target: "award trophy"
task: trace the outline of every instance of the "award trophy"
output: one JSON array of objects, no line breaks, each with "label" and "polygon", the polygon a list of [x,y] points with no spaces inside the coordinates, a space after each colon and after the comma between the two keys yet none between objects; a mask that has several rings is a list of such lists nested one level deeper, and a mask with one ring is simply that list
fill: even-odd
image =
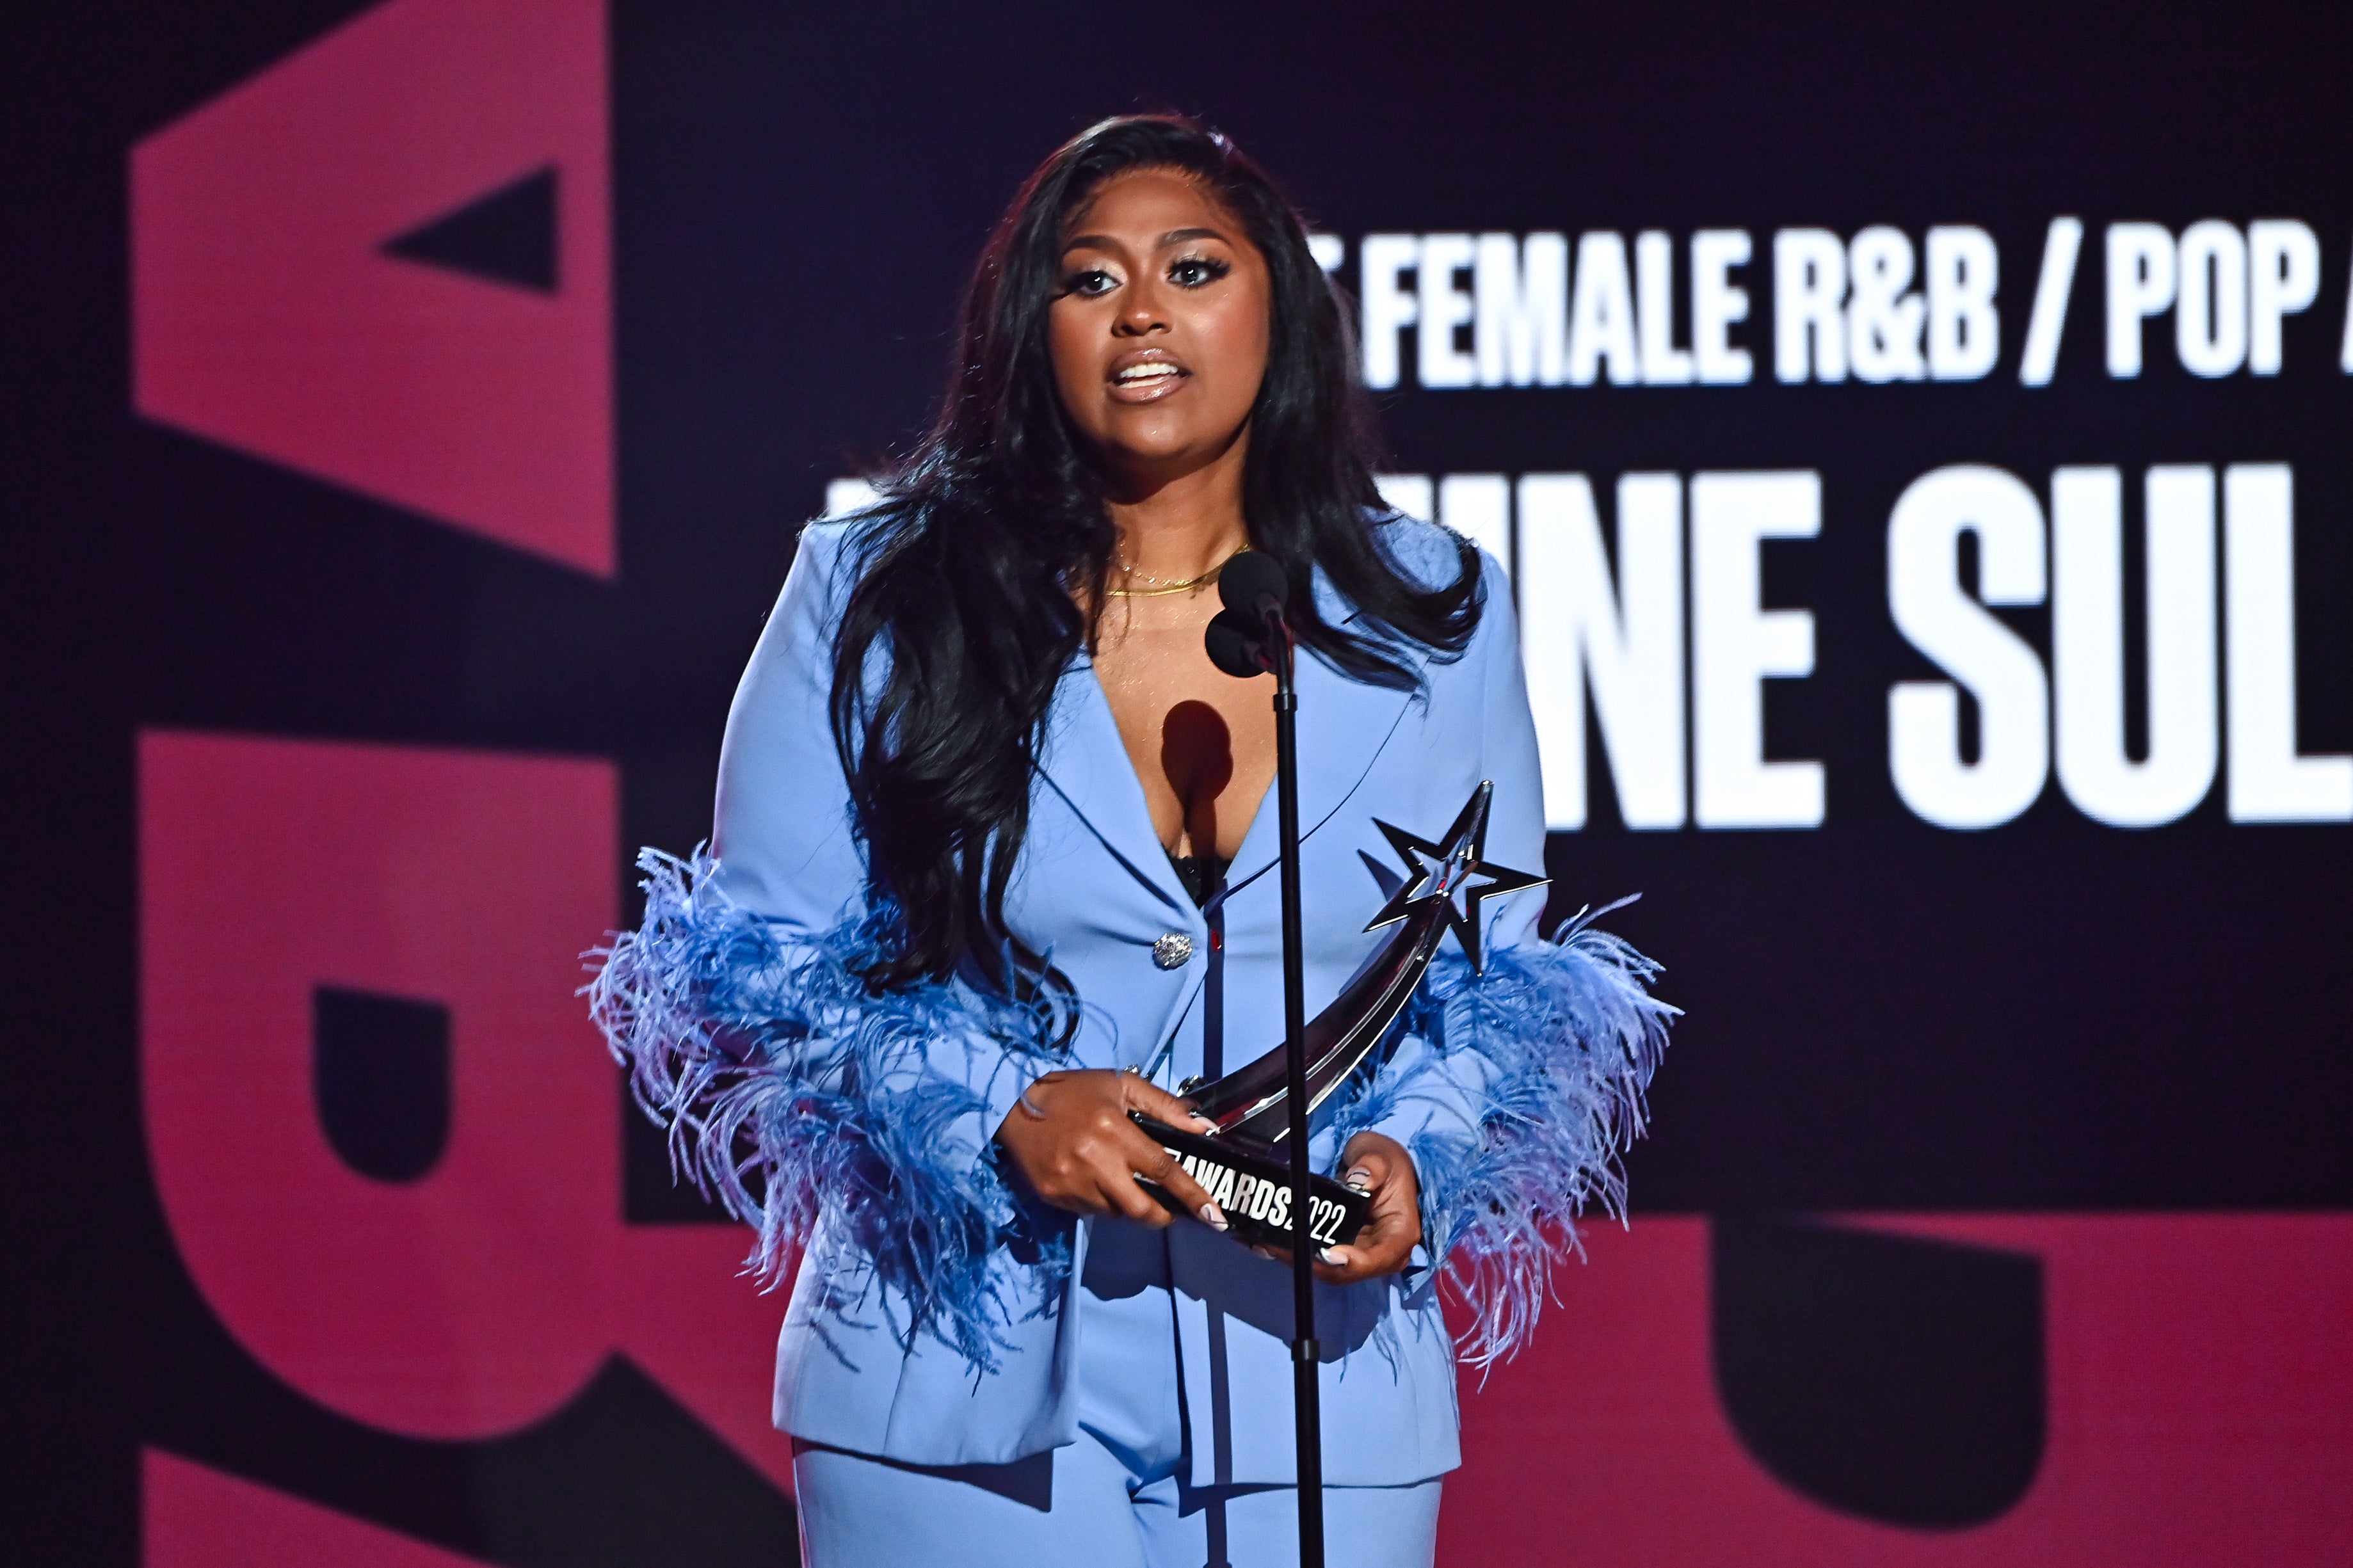
[{"label": "award trophy", "polygon": [[[1482,853],[1493,782],[1479,784],[1440,842],[1431,843],[1377,819],[1375,823],[1406,865],[1407,878],[1366,930],[1398,927],[1385,946],[1303,1031],[1307,1109],[1312,1112],[1374,1056],[1451,929],[1476,969],[1480,967],[1479,905],[1482,899],[1540,885],[1545,879],[1486,864]],[[1295,1245],[1289,1185],[1287,1044],[1208,1083],[1192,1079],[1179,1088],[1218,1129],[1210,1134],[1177,1129],[1134,1112],[1135,1119],[1218,1199],[1239,1242],[1286,1251]],[[1369,1197],[1326,1177],[1310,1178],[1307,1236],[1317,1249],[1352,1241],[1369,1217]],[[1155,1186],[1154,1194],[1176,1212],[1177,1201]]]}]

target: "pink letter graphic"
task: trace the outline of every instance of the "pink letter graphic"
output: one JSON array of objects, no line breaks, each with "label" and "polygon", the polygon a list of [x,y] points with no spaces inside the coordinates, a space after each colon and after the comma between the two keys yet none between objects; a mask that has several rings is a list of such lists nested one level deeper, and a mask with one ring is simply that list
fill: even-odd
[{"label": "pink letter graphic", "polygon": [[166,1454],[146,1449],[142,1456],[144,1531],[143,1568],[256,1568],[257,1564],[284,1564],[290,1568],[486,1568],[478,1562]]},{"label": "pink letter graphic", "polygon": [[[148,1141],[165,1215],[193,1279],[228,1330],[275,1375],[335,1411],[394,1432],[442,1439],[480,1438],[535,1423],[565,1405],[614,1352],[627,1354],[782,1486],[789,1470],[788,1445],[768,1426],[769,1357],[783,1303],[739,1276],[749,1237],[735,1226],[625,1226],[619,1211],[619,1082],[575,995],[581,950],[613,924],[617,905],[615,771],[603,762],[152,732],[140,740],[142,1078]],[[311,997],[318,986],[438,1003],[449,1016],[449,1132],[438,1162],[414,1182],[378,1182],[342,1163],[322,1127],[313,1085]]]},{"label": "pink letter graphic", "polygon": [[[143,141],[131,157],[134,405],[147,416],[599,575],[613,571],[613,446],[605,11],[599,0],[394,0],[360,16]],[[550,166],[554,170],[558,288],[547,294],[386,256],[385,243]]]}]

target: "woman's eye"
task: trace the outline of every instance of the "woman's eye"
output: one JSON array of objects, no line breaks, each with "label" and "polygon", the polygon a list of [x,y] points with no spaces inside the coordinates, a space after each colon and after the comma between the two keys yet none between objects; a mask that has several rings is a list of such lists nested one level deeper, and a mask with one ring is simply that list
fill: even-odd
[{"label": "woman's eye", "polygon": [[1086,298],[1100,297],[1117,286],[1117,280],[1103,268],[1087,268],[1067,275],[1063,282],[1063,292]]},{"label": "woman's eye", "polygon": [[1171,264],[1168,276],[1171,281],[1180,287],[1189,289],[1198,288],[1225,277],[1230,269],[1229,264],[1217,258],[1206,257],[1183,258]]}]

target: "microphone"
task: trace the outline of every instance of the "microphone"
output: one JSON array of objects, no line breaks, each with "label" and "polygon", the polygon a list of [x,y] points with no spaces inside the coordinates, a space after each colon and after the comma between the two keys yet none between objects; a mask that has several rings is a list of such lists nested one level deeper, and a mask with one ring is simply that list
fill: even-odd
[{"label": "microphone", "polygon": [[1281,618],[1288,597],[1287,579],[1281,566],[1266,554],[1246,550],[1231,557],[1221,570],[1217,581],[1221,601],[1227,611],[1248,616],[1256,621],[1270,614]]},{"label": "microphone", "polygon": [[1262,628],[1253,626],[1250,618],[1229,608],[1209,620],[1205,630],[1205,647],[1211,662],[1225,674],[1239,679],[1250,679],[1271,671]]},{"label": "microphone", "polygon": [[1262,553],[1246,551],[1230,558],[1219,574],[1218,584],[1224,609],[1207,625],[1204,646],[1212,663],[1223,672],[1239,679],[1250,679],[1277,669],[1271,639],[1288,635],[1282,611],[1287,599],[1287,580],[1280,566]]}]

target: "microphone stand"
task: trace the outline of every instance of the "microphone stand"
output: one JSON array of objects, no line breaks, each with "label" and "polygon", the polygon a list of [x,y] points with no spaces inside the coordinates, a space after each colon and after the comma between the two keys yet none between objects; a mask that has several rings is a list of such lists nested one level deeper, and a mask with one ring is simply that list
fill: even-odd
[{"label": "microphone stand", "polygon": [[1309,1230],[1311,1171],[1304,1041],[1303,962],[1293,661],[1287,625],[1278,605],[1264,607],[1267,654],[1278,684],[1273,704],[1276,730],[1279,847],[1292,1215],[1294,1241],[1292,1255],[1294,1303],[1293,1360],[1300,1555],[1302,1568],[1324,1568],[1324,1553],[1320,1430],[1319,1349],[1315,1339],[1313,1260]]},{"label": "microphone stand", "polygon": [[1293,1362],[1299,1542],[1301,1568],[1324,1568],[1324,1559],[1318,1344],[1315,1339],[1312,1236],[1313,1195],[1308,1125],[1310,1105],[1306,1058],[1294,661],[1284,607],[1290,593],[1283,572],[1266,557],[1243,551],[1229,560],[1217,579],[1224,609],[1205,630],[1205,648],[1214,665],[1243,679],[1263,672],[1275,675],[1276,778],[1283,978],[1286,1132],[1290,1142],[1289,1200],[1294,1306]]}]

